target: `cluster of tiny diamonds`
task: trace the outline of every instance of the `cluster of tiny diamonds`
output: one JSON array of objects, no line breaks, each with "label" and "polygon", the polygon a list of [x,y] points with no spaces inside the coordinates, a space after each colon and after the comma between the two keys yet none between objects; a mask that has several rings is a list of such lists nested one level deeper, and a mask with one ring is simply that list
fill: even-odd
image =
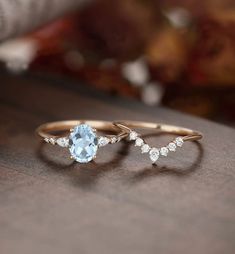
[{"label": "cluster of tiny diamonds", "polygon": [[44,141],[53,145],[57,144],[56,143],[56,140],[52,138],[44,138]]},{"label": "cluster of tiny diamonds", "polygon": [[66,137],[62,137],[60,138],[55,139],[53,138],[44,138],[44,141],[53,145],[57,145],[56,144],[62,147],[68,147],[69,145],[69,139]]},{"label": "cluster of tiny diamonds", "polygon": [[99,147],[103,147],[110,143],[113,144],[119,142],[121,140],[120,137],[114,136],[108,137],[104,136],[100,136],[98,140],[98,145]]},{"label": "cluster of tiny diamonds", "polygon": [[178,137],[173,141],[172,141],[166,146],[159,148],[154,147],[150,147],[139,135],[137,132],[133,131],[132,130],[129,134],[129,138],[131,141],[135,141],[135,146],[140,147],[141,149],[141,153],[148,153],[151,161],[154,163],[158,160],[160,156],[164,156],[165,157],[167,156],[169,152],[175,152],[177,147],[182,147],[182,146],[184,142],[182,137]]},{"label": "cluster of tiny diamonds", "polygon": [[105,146],[110,143],[110,139],[109,138],[104,136],[104,138],[102,135],[100,138],[99,136],[98,142],[98,146],[101,147]]}]

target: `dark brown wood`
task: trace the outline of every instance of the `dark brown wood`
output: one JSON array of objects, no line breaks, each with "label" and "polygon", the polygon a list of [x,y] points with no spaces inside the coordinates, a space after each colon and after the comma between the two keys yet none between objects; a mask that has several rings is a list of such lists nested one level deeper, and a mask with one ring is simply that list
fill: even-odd
[{"label": "dark brown wood", "polygon": [[[150,108],[134,102],[106,97],[96,92],[91,91],[83,85],[79,86],[65,81],[34,77],[11,77],[1,74],[0,83],[0,194],[0,254],[77,253],[116,254],[125,253],[136,254],[177,253],[198,254],[235,253],[235,131],[228,127],[162,108]],[[73,163],[67,159],[68,153],[60,148],[41,144],[34,131],[39,124],[49,121],[78,118],[105,119],[125,119],[158,121],[196,129],[205,135],[200,143],[187,143],[167,160],[161,160],[158,166],[151,166],[146,156],[140,156],[138,148],[124,144],[113,145],[100,150],[96,162],[84,165]],[[152,144],[165,144],[170,136],[158,136],[151,139]]]}]

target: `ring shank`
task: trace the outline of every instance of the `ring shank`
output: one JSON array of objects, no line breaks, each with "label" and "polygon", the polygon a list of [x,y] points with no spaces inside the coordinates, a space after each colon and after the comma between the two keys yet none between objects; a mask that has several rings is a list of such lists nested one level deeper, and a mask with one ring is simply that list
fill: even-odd
[{"label": "ring shank", "polygon": [[113,133],[119,137],[123,138],[127,136],[132,130],[132,128],[139,129],[144,129],[159,130],[157,131],[173,134],[181,135],[184,141],[191,141],[198,140],[202,138],[202,134],[199,132],[190,129],[177,126],[158,123],[138,121],[133,121],[125,120],[113,122],[108,121],[88,120],[69,120],[63,121],[52,122],[41,125],[36,129],[36,133],[43,138],[57,138],[61,135],[55,135],[54,132],[69,132],[73,128],[78,125],[83,124],[87,124],[96,129],[100,131],[105,131]]},{"label": "ring shank", "polygon": [[190,129],[177,126],[164,124],[160,123],[154,123],[150,122],[136,121],[123,120],[113,123],[117,126],[129,132],[132,131],[132,128],[139,129],[147,129],[156,130],[167,133],[181,135],[184,141],[191,141],[198,140],[202,138],[202,134],[201,133]]}]

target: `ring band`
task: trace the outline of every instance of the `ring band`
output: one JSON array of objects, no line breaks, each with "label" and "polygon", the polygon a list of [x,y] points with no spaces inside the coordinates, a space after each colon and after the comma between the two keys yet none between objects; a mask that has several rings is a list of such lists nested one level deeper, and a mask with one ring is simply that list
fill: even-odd
[{"label": "ring band", "polygon": [[[98,148],[105,146],[110,143],[113,144],[118,142],[127,137],[129,137],[129,141],[134,141],[136,146],[141,148],[141,152],[145,154],[149,154],[150,159],[154,164],[161,156],[166,157],[169,152],[176,152],[177,147],[181,147],[185,141],[196,141],[202,138],[202,134],[200,132],[185,128],[172,125],[148,122],[136,121],[120,121],[116,122],[92,120],[70,120],[68,121],[64,121],[52,122],[41,125],[36,129],[37,134],[45,140],[48,143],[59,146],[69,148],[71,158],[80,163],[87,163],[95,158]],[[137,131],[133,129],[145,129],[158,131],[166,133],[180,135],[165,146],[159,148],[150,146]],[[97,131],[107,132],[109,133],[101,136],[97,135]]]},{"label": "ring band", "polygon": [[[200,132],[185,128],[172,125],[148,122],[134,121],[121,121],[113,123],[118,127],[129,134],[129,141],[135,141],[135,146],[141,147],[141,153],[148,153],[152,163],[156,163],[160,156],[166,157],[169,152],[175,152],[177,147],[181,147],[185,141],[196,141],[201,139],[202,135]],[[147,129],[154,130],[166,133],[179,135],[181,135],[170,142],[165,146],[159,148],[155,147],[150,147],[150,145],[142,138],[140,134],[132,129]]]},{"label": "ring band", "polygon": [[[112,144],[116,143],[120,141],[128,135],[127,131],[115,125],[109,121],[85,120],[71,120],[65,121],[52,122],[41,125],[36,129],[36,133],[48,143],[59,146],[69,148],[71,158],[78,162],[82,163],[86,163],[96,158],[96,154],[99,147],[103,147],[110,143]],[[97,131],[107,132],[109,133],[101,136],[97,135]],[[108,134],[111,132],[113,134]]]}]

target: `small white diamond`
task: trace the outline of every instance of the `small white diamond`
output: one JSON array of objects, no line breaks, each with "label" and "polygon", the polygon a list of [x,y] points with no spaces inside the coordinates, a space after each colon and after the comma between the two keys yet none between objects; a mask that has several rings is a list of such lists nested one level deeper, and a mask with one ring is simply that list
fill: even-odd
[{"label": "small white diamond", "polygon": [[171,151],[175,151],[176,149],[176,144],[174,142],[170,142],[168,145],[168,149]]},{"label": "small white diamond", "polygon": [[139,138],[137,138],[135,142],[135,146],[142,146],[144,143],[143,139]]},{"label": "small white diamond", "polygon": [[65,137],[61,137],[63,138],[58,138],[56,141],[57,144],[62,147],[68,147],[69,145],[69,139]]},{"label": "small white diamond", "polygon": [[148,153],[150,149],[150,146],[148,144],[144,144],[141,148],[141,152],[144,153]]},{"label": "small white diamond", "polygon": [[110,141],[111,141],[112,144],[116,143],[118,140],[116,137],[111,137]]},{"label": "small white diamond", "polygon": [[100,137],[98,141],[99,148],[100,147],[106,146],[110,141],[109,138],[105,137]]},{"label": "small white diamond", "polygon": [[50,138],[49,141],[52,145],[55,145],[55,140],[52,138]]},{"label": "small white diamond", "polygon": [[117,137],[116,142],[120,142],[121,141],[121,137]]},{"label": "small white diamond", "polygon": [[159,156],[159,150],[156,148],[152,148],[149,153],[151,161],[154,163],[158,160]]},{"label": "small white diamond", "polygon": [[182,146],[184,142],[182,138],[181,137],[177,137],[175,140],[176,145],[180,147],[182,147]]},{"label": "small white diamond", "polygon": [[168,152],[168,149],[166,147],[162,147],[160,150],[160,154],[163,156],[167,156]]},{"label": "small white diamond", "polygon": [[129,135],[129,139],[132,140],[136,140],[137,136],[138,138],[138,133],[134,132],[136,131],[131,131]]},{"label": "small white diamond", "polygon": [[50,143],[49,138],[44,138],[45,142],[49,143],[49,141]]}]

